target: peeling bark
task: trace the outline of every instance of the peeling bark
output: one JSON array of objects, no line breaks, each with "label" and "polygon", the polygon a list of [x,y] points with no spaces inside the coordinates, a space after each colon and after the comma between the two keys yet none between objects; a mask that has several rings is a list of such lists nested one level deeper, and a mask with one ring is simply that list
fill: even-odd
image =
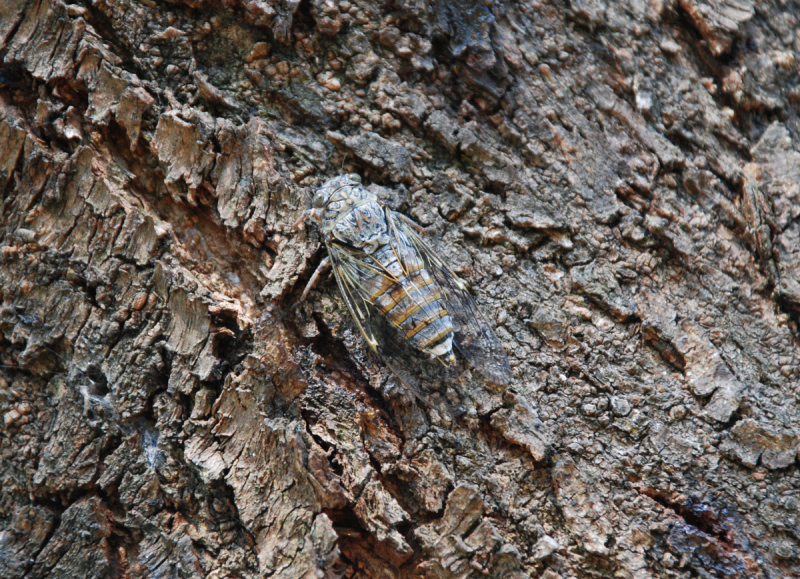
[{"label": "peeling bark", "polygon": [[[0,565],[2,577],[363,577],[367,578],[798,577],[800,481],[800,105],[798,11],[791,3],[726,0],[495,2],[248,1],[8,0],[0,4]],[[293,307],[323,254],[318,231],[291,229],[319,184],[342,171],[357,172],[385,203],[430,229],[429,240],[471,289],[510,357],[514,381],[500,390],[468,370],[453,384],[430,384],[426,403],[404,388],[365,346],[330,278]]]}]

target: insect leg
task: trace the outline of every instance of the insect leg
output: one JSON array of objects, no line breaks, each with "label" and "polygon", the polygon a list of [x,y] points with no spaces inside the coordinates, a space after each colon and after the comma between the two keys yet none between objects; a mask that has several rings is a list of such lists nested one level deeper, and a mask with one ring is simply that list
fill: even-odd
[{"label": "insect leg", "polygon": [[283,222],[276,223],[276,230],[282,233],[297,231],[301,229],[301,226],[303,226],[306,219],[313,213],[313,209],[306,209],[301,213],[299,218],[292,224],[283,223]]},{"label": "insect leg", "polygon": [[289,227],[293,230],[298,230],[312,212],[314,210],[307,209],[302,212],[300,216],[295,223]]},{"label": "insect leg", "polygon": [[322,275],[330,269],[331,264],[329,256],[326,256],[321,262],[308,282],[299,300],[292,306],[295,307],[306,300],[308,294],[319,282]]},{"label": "insect leg", "polygon": [[433,226],[428,227],[424,227],[418,224],[406,216],[400,213],[395,212],[395,215],[418,232],[429,233],[433,231]]}]

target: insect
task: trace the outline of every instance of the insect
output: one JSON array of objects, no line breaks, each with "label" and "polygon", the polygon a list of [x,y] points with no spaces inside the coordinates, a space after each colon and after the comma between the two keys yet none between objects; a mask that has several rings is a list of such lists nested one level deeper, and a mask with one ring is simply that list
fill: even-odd
[{"label": "insect", "polygon": [[450,368],[456,364],[455,349],[478,371],[494,384],[507,385],[510,381],[510,370],[507,357],[497,338],[480,313],[466,286],[421,239],[417,232],[425,230],[405,216],[384,206],[373,193],[363,187],[361,177],[351,173],[330,179],[319,188],[312,201],[312,207],[301,219],[309,216],[320,225],[328,253],[308,283],[300,299],[304,300],[328,266],[332,266],[341,293],[360,331],[370,347],[408,387],[412,375],[422,360],[437,360]]}]

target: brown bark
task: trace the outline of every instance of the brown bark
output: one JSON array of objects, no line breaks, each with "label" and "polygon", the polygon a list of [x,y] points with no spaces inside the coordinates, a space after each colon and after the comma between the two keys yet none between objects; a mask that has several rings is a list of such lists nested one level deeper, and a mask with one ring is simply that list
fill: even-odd
[{"label": "brown bark", "polygon": [[[5,0],[0,5],[0,568],[1,577],[425,577],[431,579],[479,577],[800,577],[800,411],[800,185],[798,7],[790,2],[739,0],[449,2],[134,0]],[[330,278],[295,310],[292,306],[324,252],[318,232],[289,230],[315,188],[342,166],[358,173],[388,205],[433,228],[432,242],[466,280],[509,354],[515,380],[501,391],[468,372],[421,404],[369,355]]]}]

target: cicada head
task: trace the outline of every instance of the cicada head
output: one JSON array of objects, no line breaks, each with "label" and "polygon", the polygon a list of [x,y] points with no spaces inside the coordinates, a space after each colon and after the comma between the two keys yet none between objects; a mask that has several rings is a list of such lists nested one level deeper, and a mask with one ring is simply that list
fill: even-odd
[{"label": "cicada head", "polygon": [[[362,181],[361,176],[355,173],[351,173],[338,176],[328,180],[318,189],[312,201],[312,217],[316,222],[321,223],[326,210],[337,209],[344,209],[349,208],[347,202],[338,204],[334,202],[335,207],[328,207],[332,200],[337,200],[343,195],[337,195],[341,190],[349,188],[360,187]],[[347,198],[346,194],[343,198]]]}]

